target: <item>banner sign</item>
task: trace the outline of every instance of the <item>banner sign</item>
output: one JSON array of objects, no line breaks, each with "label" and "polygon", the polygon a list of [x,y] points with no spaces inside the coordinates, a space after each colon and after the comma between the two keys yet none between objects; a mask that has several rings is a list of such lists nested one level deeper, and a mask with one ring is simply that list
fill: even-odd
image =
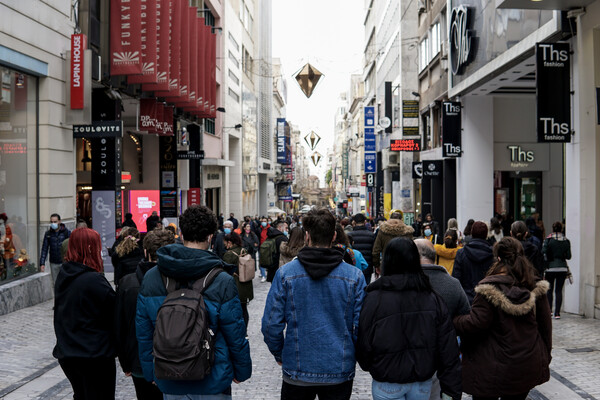
[{"label": "banner sign", "polygon": [[375,135],[374,128],[365,128],[364,135],[364,150],[368,152],[375,152],[376,150],[376,139]]},{"label": "banner sign", "polygon": [[201,201],[201,189],[199,188],[189,188],[187,194],[187,202],[188,207],[192,205],[200,205]]},{"label": "banner sign", "polygon": [[101,138],[116,137],[121,138],[123,135],[123,123],[121,119],[117,121],[93,121],[91,125],[73,125],[73,138]]},{"label": "banner sign", "polygon": [[159,162],[160,180],[160,190],[173,189],[177,187],[177,154],[178,156],[177,148],[177,144],[174,136],[159,136],[159,150],[160,158]]},{"label": "banner sign", "polygon": [[376,166],[376,162],[377,158],[375,152],[365,152],[365,158],[364,162],[365,166],[365,173],[375,173],[377,169]]},{"label": "banner sign", "polygon": [[537,132],[538,142],[558,142],[563,143],[570,142],[571,138],[570,67],[570,45],[566,43],[536,43],[536,88],[537,110]]},{"label": "banner sign", "polygon": [[170,0],[170,14],[171,18],[170,29],[169,54],[169,88],[167,92],[158,92],[154,94],[158,97],[172,97],[179,96],[180,63],[181,51],[180,45],[181,33],[180,27],[181,23],[181,9],[183,8],[183,4],[182,0]]},{"label": "banner sign", "polygon": [[192,150],[188,150],[186,151],[178,151],[177,154],[177,159],[184,160],[200,160],[204,159],[204,151],[202,150],[198,151]]},{"label": "banner sign", "polygon": [[111,258],[108,253],[107,249],[111,248],[116,238],[116,223],[117,219],[116,212],[116,200],[115,191],[106,191],[92,190],[91,200],[92,202],[92,219],[93,223],[92,228],[98,232],[101,238],[102,246],[101,246],[105,272],[112,272]]},{"label": "banner sign", "polygon": [[141,16],[141,0],[110,0],[110,41],[111,75],[142,75],[142,67],[141,48],[142,44],[141,33],[142,29]]},{"label": "banner sign", "polygon": [[440,179],[442,178],[443,162],[440,160],[423,160],[422,163],[422,170],[423,178]]},{"label": "banner sign", "polygon": [[140,110],[139,125],[139,129],[143,131],[147,131],[149,133],[157,133],[158,126],[157,112],[158,104],[154,98],[149,99],[140,99]]},{"label": "banner sign", "polygon": [[92,148],[92,158],[91,179],[93,190],[110,190],[121,185],[121,138],[115,137],[103,137],[99,138],[94,138],[90,140]]},{"label": "banner sign", "polygon": [[70,95],[71,109],[84,109],[84,53],[87,48],[87,37],[83,34],[75,34],[71,36],[71,55],[70,78],[71,78],[70,85]]},{"label": "banner sign", "polygon": [[421,151],[421,144],[420,139],[395,139],[390,141],[390,151],[397,151],[416,152]]},{"label": "banner sign", "polygon": [[156,4],[157,34],[156,48],[157,68],[157,84],[144,84],[142,87],[144,91],[169,91],[169,68],[170,62],[169,58],[170,44],[171,18],[172,0],[157,0]]},{"label": "banner sign", "polygon": [[377,169],[377,159],[375,151],[375,135],[374,131],[375,123],[375,107],[369,106],[364,108],[364,124],[365,128],[364,141],[364,173],[375,173]]},{"label": "banner sign", "polygon": [[375,125],[375,107],[371,106],[367,106],[369,107],[364,107],[364,126],[367,127],[374,127]]},{"label": "banner sign", "polygon": [[285,118],[277,118],[276,132],[277,140],[277,163],[284,165],[289,165],[289,158],[288,154],[289,150],[288,142],[289,138],[287,137],[285,128],[287,123]]},{"label": "banner sign", "polygon": [[164,106],[163,109],[163,122],[164,122],[162,134],[166,136],[174,136],[174,108],[171,106]]},{"label": "banner sign", "polygon": [[157,0],[141,0],[141,42],[142,76],[128,76],[128,83],[149,83],[153,84],[157,83]]},{"label": "banner sign", "polygon": [[442,133],[442,153],[443,157],[461,157],[461,102],[442,102],[442,125],[441,129]]},{"label": "banner sign", "polygon": [[412,179],[422,179],[423,175],[423,163],[421,162],[412,162]]}]

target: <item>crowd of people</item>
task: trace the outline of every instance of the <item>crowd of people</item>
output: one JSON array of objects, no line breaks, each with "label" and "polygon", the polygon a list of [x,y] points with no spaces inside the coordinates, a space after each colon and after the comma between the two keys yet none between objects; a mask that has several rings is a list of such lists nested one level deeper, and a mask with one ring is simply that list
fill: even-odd
[{"label": "crowd of people", "polygon": [[[246,381],[252,372],[247,325],[260,323],[266,346],[282,369],[281,399],[350,399],[357,364],[371,375],[373,399],[460,399],[464,391],[475,399],[525,400],[530,389],[548,380],[552,345],[552,318],[560,319],[563,286],[569,275],[570,244],[561,222],[554,222],[551,234],[539,238],[539,226],[533,221],[513,221],[507,229],[497,217],[488,222],[470,220],[461,232],[456,219],[450,219],[442,236],[439,223],[429,214],[407,226],[401,211],[393,210],[388,219],[369,220],[361,212],[350,218],[337,217],[325,209],[314,209],[304,215],[237,219],[232,212],[227,220],[203,206],[191,206],[179,217],[179,226],[153,218],[145,235],[129,224],[124,227],[111,251],[116,291],[103,275],[100,235],[83,225],[71,233],[56,273],[54,319],[57,342],[54,354],[72,385],[76,399],[109,399],[115,396],[116,356],[125,374],[132,377],[138,399],[231,399],[231,384]],[[261,322],[249,320],[248,306],[254,297],[254,284],[271,284]],[[258,271],[254,282],[240,272],[249,267]]]}]

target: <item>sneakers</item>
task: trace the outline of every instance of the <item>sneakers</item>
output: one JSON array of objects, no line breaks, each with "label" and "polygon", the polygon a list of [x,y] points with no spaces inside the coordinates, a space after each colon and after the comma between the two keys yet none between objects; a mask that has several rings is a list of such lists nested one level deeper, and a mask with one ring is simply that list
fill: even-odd
[{"label": "sneakers", "polygon": [[267,282],[266,281],[266,277],[262,276],[264,277],[261,277],[261,283]]},{"label": "sneakers", "polygon": [[554,319],[561,319],[561,316],[560,315],[556,315],[555,314]]}]

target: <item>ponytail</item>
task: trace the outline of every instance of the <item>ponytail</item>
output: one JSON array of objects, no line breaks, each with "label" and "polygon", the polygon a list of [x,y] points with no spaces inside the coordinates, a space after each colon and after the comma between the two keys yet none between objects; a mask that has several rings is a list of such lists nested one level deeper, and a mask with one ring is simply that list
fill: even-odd
[{"label": "ponytail", "polygon": [[521,244],[517,239],[510,237],[504,237],[494,245],[493,252],[495,258],[498,259],[490,269],[487,275],[496,275],[501,273],[505,273],[513,277],[519,286],[532,290],[535,288],[535,276],[534,267],[524,254],[523,248]]},{"label": "ponytail", "polygon": [[455,248],[457,247],[457,243],[458,237],[456,230],[452,229],[450,229],[446,231],[444,238],[444,244],[446,248]]}]

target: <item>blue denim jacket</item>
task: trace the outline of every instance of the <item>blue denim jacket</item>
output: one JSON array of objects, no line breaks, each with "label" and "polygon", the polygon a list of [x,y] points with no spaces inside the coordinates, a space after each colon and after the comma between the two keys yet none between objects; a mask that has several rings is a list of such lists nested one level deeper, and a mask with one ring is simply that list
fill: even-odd
[{"label": "blue denim jacket", "polygon": [[277,362],[282,362],[283,373],[290,379],[305,382],[331,384],[342,383],[354,378],[355,373],[355,345],[357,338],[359,316],[364,297],[365,281],[362,272],[352,265],[342,262],[326,276],[320,279],[312,279],[297,258],[277,271],[267,298],[262,324],[264,340]]}]

